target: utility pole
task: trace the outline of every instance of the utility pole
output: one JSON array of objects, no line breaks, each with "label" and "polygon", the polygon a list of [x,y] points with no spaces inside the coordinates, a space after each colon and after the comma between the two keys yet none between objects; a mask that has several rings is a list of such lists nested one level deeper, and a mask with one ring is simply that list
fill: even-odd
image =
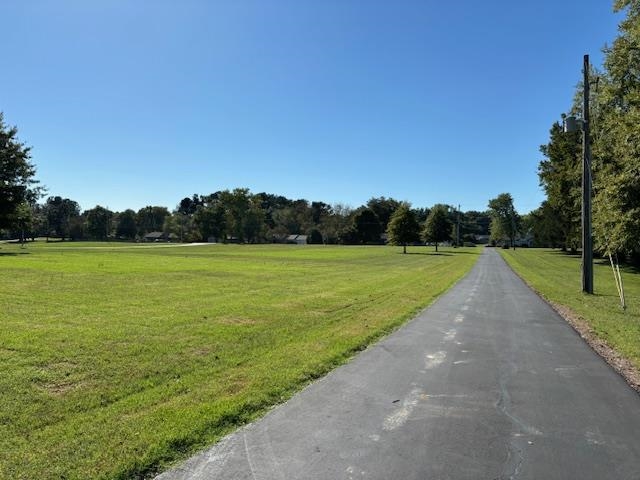
[{"label": "utility pole", "polygon": [[589,55],[584,55],[583,69],[584,81],[583,94],[584,98],[583,105],[583,146],[582,209],[582,291],[586,293],[593,294],[593,254],[592,239],[591,216],[591,163],[590,140],[590,126],[589,103],[590,90],[589,75]]},{"label": "utility pole", "polygon": [[456,237],[456,242],[457,246],[461,246],[460,243],[460,204],[458,204],[457,220]]}]

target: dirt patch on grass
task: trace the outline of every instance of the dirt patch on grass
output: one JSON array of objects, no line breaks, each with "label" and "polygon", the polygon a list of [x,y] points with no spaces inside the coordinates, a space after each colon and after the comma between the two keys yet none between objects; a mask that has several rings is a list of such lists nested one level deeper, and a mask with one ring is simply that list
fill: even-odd
[{"label": "dirt patch on grass", "polygon": [[53,396],[62,396],[67,393],[79,387],[79,384],[74,382],[53,382],[44,384],[40,385],[40,387],[49,394]]},{"label": "dirt patch on grass", "polygon": [[217,320],[219,323],[227,325],[253,325],[257,323],[257,321],[253,319],[237,317],[223,317]]},{"label": "dirt patch on grass", "polygon": [[580,316],[567,307],[548,300],[537,292],[536,293],[542,298],[564,319],[568,322],[596,353],[602,357],[611,367],[623,377],[630,386],[640,393],[640,370],[637,368],[627,359],[608,345],[604,340],[598,337],[588,323]]}]

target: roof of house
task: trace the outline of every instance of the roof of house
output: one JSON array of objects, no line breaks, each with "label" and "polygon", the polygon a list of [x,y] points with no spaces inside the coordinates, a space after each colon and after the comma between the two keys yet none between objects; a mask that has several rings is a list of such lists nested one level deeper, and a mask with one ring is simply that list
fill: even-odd
[{"label": "roof of house", "polygon": [[308,236],[307,235],[295,234],[291,234],[293,235],[288,235],[286,239],[288,241],[301,242],[306,242]]},{"label": "roof of house", "polygon": [[150,232],[145,235],[144,238],[153,239],[164,238],[164,236],[165,236],[163,232],[159,232],[155,231],[157,232]]}]

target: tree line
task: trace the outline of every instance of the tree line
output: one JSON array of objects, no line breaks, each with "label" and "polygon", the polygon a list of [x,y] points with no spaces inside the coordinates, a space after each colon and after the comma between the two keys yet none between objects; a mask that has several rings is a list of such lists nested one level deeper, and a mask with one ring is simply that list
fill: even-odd
[{"label": "tree line", "polygon": [[[114,212],[100,205],[83,211],[75,200],[58,196],[49,196],[43,203],[23,202],[18,207],[12,222],[5,221],[4,236],[10,238],[25,238],[46,237],[51,240],[108,240],[141,241],[154,232],[163,234],[157,239],[184,242],[265,243],[286,242],[289,235],[305,235],[309,244],[380,244],[384,243],[409,244],[424,241],[440,242],[458,239],[458,227],[460,243],[471,242],[489,234],[490,217],[488,212],[457,212],[452,206],[436,205],[431,208],[411,208],[408,203],[385,197],[372,198],[365,204],[355,209],[342,204],[331,205],[320,201],[294,200],[278,195],[263,192],[254,194],[248,188],[236,188],[205,195],[196,194],[183,198],[173,210],[160,206],[147,206],[136,211],[132,209]],[[412,223],[409,228],[389,227],[394,217],[399,218],[399,212],[410,215]],[[433,228],[434,219],[441,219],[437,228]]]},{"label": "tree line", "polygon": [[[593,214],[592,220],[595,251],[601,254],[616,254],[635,264],[640,263],[640,28],[640,0],[615,0],[614,11],[626,13],[619,26],[619,34],[611,46],[605,46],[603,71],[593,68],[589,75],[593,79],[589,89],[592,156]],[[539,166],[539,181],[546,194],[546,200],[529,215],[529,223],[538,244],[576,251],[581,245],[581,184],[583,148],[581,132],[565,133],[559,120],[551,125],[549,142],[539,148],[544,157]],[[562,116],[572,115],[584,118],[582,110],[583,83],[576,87],[572,108]]]}]

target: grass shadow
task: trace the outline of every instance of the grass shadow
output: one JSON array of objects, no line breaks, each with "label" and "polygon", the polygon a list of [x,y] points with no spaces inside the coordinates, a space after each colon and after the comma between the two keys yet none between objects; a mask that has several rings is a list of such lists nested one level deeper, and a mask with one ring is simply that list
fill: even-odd
[{"label": "grass shadow", "polygon": [[405,253],[408,255],[417,255],[438,256],[450,256],[454,255],[452,253],[444,252],[434,252],[436,251],[430,252],[411,252],[409,251]]},{"label": "grass shadow", "polygon": [[5,256],[10,256],[27,255],[31,253],[31,252],[26,251],[22,252],[1,252],[0,250],[0,257]]}]

